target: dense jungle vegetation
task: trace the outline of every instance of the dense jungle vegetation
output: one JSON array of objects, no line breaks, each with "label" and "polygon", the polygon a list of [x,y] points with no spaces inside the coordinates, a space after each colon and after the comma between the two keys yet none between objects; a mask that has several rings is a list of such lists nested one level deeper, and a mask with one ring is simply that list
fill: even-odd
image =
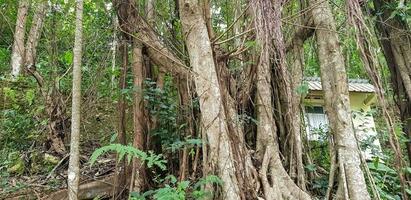
[{"label": "dense jungle vegetation", "polygon": [[[251,199],[282,200],[339,199],[362,200],[373,199],[406,200],[411,197],[411,28],[411,1],[405,0],[0,0],[0,199],[159,199],[163,200],[202,199]],[[372,85],[372,92],[365,93],[368,110],[352,110],[351,89],[355,83]],[[327,126],[313,131],[308,129],[307,112],[320,112],[327,117]],[[362,136],[354,124],[360,117],[371,117],[375,123],[372,136]],[[322,82],[317,94],[310,84],[314,79]],[[320,101],[321,107],[308,103]],[[309,101],[316,94],[317,100]],[[309,139],[313,133],[317,139]]]}]

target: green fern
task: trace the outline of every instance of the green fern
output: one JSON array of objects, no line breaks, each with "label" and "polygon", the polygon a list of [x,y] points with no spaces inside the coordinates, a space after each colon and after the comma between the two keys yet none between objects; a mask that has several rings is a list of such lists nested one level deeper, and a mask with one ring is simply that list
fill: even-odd
[{"label": "green fern", "polygon": [[209,175],[205,177],[200,179],[194,186],[194,189],[199,189],[203,186],[207,184],[211,184],[222,185],[223,183],[223,181],[217,176],[213,175]]},{"label": "green fern", "polygon": [[222,185],[223,181],[218,177],[214,175],[210,175],[200,179],[196,184],[192,185],[191,186],[190,181],[178,181],[174,175],[168,175],[162,180],[164,187],[154,190],[150,190],[143,193],[135,192],[131,192],[129,200],[144,200],[148,199],[163,200],[173,200],[196,199],[198,200],[203,199],[209,199],[213,197],[212,191],[206,190],[203,186],[207,184],[211,184]]},{"label": "green fern", "polygon": [[148,167],[150,168],[155,165],[156,166],[163,170],[167,169],[165,165],[166,161],[161,154],[157,155],[150,151],[147,153],[136,148],[130,145],[114,144],[109,144],[111,145],[104,146],[95,150],[92,155],[91,154],[90,161],[91,165],[93,165],[100,156],[108,152],[115,151],[118,155],[118,161],[120,161],[126,157],[129,164],[131,162],[132,158],[137,158],[144,162],[146,162]]}]

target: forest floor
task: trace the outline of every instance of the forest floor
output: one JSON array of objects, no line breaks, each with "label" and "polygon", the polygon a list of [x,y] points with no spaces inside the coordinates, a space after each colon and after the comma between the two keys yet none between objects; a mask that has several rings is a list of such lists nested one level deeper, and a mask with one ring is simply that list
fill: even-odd
[{"label": "forest floor", "polygon": [[[0,199],[61,199],[56,197],[59,193],[64,192],[67,187],[67,171],[69,158],[68,153],[66,155],[58,157],[50,154],[46,152],[42,152],[38,149],[33,149],[26,154],[21,156],[23,158],[30,158],[29,154],[34,152],[39,153],[46,159],[55,163],[47,173],[36,173],[36,174],[12,172],[5,174],[1,174],[0,183]],[[89,162],[89,158],[95,149],[101,146],[97,141],[87,141],[82,146],[82,150],[80,158],[81,164],[81,178],[80,185],[84,185],[87,183],[91,183],[97,180],[104,180],[111,176],[115,168],[115,156],[111,154],[107,154],[100,157],[92,167]],[[33,166],[30,159],[23,159],[24,165],[27,166]]]}]

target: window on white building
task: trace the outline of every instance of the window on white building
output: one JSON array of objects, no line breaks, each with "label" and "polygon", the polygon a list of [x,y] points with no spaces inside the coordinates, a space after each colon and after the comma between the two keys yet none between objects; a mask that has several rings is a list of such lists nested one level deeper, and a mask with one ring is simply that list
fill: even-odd
[{"label": "window on white building", "polygon": [[324,139],[325,134],[324,133],[328,131],[328,120],[326,115],[322,106],[308,106],[306,107],[305,108],[305,120],[307,125],[306,128],[307,136],[309,140],[317,140]]}]

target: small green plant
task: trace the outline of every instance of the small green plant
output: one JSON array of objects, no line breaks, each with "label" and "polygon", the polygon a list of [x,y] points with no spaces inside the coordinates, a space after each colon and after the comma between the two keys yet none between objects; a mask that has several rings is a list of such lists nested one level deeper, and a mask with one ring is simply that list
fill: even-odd
[{"label": "small green plant", "polygon": [[309,87],[307,82],[304,82],[302,83],[297,87],[295,92],[296,92],[302,96],[304,97],[308,94],[309,90]]},{"label": "small green plant", "polygon": [[170,145],[168,148],[169,149],[173,152],[182,148],[183,147],[188,147],[190,148],[196,146],[201,146],[202,144],[202,140],[200,139],[195,139],[187,138],[186,140],[182,141],[178,140],[171,144]]},{"label": "small green plant", "polygon": [[112,151],[116,152],[119,156],[118,157],[118,161],[122,160],[126,156],[127,160],[129,164],[133,158],[137,158],[141,160],[146,163],[149,168],[153,167],[154,165],[158,167],[163,170],[166,170],[166,166],[165,165],[166,161],[162,159],[162,155],[161,154],[157,155],[150,151],[147,153],[136,148],[130,145],[114,144],[109,144],[111,145],[104,146],[95,150],[92,155],[91,154],[90,161],[91,165],[93,165],[96,161],[98,157],[108,152]]},{"label": "small green plant", "polygon": [[176,177],[172,175],[168,175],[163,181],[164,187],[154,190],[150,190],[145,192],[141,194],[137,192],[130,192],[130,200],[144,200],[148,199],[165,200],[174,200],[197,199],[204,199],[213,194],[209,191],[205,190],[204,187],[207,184],[211,184],[222,185],[222,181],[219,177],[212,175],[207,176],[201,179],[197,182],[195,184],[191,184],[190,181],[185,180],[183,181],[177,181]]},{"label": "small green plant", "polygon": [[401,199],[401,189],[397,172],[392,168],[389,166],[385,164],[380,162],[380,158],[379,160],[377,156],[373,161],[374,162],[367,163],[375,182],[376,188],[382,199],[394,200]]}]

